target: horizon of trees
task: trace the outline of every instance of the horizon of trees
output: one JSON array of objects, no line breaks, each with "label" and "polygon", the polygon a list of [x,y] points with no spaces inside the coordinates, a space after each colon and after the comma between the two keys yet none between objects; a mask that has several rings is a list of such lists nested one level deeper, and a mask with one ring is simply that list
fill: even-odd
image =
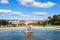
[{"label": "horizon of trees", "polygon": [[52,19],[51,20],[51,24],[54,25],[60,25],[60,15],[54,15]]},{"label": "horizon of trees", "polygon": [[[42,23],[40,23],[40,21],[36,23],[38,24],[34,24],[36,25],[46,25],[50,23],[52,25],[60,25],[60,15],[53,15],[52,19],[49,15],[48,19],[50,18],[49,22],[47,19],[46,21],[42,21]],[[0,19],[0,26],[3,25],[3,26],[8,25],[9,25],[9,21],[7,20]]]},{"label": "horizon of trees", "polygon": [[[50,16],[49,16],[47,20],[43,22],[41,22],[45,25],[49,24],[52,25],[60,25],[60,15],[53,15],[52,19]],[[48,20],[49,18],[49,22]]]},{"label": "horizon of trees", "polygon": [[9,24],[8,20],[5,20],[1,19],[0,22],[0,26],[3,25],[4,26]]}]

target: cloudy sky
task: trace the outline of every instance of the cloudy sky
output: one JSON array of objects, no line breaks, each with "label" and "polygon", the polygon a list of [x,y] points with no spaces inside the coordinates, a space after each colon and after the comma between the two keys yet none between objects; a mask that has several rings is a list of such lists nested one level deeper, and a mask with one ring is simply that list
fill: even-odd
[{"label": "cloudy sky", "polygon": [[13,20],[11,19],[22,20],[42,20],[47,19],[48,16],[51,16],[57,14],[55,15],[60,14],[60,0],[0,0],[0,19],[8,19]]}]

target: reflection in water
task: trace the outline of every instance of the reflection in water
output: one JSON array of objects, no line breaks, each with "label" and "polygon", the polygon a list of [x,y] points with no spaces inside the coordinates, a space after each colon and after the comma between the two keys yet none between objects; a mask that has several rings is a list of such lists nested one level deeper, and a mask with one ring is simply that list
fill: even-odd
[{"label": "reflection in water", "polygon": [[33,28],[32,33],[30,31],[26,32],[22,30],[14,30],[8,31],[10,30],[6,31],[0,31],[0,40],[60,40],[60,29],[59,31],[51,30],[42,30],[38,29],[34,29]]},{"label": "reflection in water", "polygon": [[25,34],[26,40],[32,40],[32,33],[30,32],[25,32]]}]

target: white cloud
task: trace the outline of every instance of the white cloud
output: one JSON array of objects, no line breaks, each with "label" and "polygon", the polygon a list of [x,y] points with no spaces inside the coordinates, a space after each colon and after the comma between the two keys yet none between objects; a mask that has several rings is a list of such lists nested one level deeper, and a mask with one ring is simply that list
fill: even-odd
[{"label": "white cloud", "polygon": [[51,7],[55,5],[56,4],[52,2],[40,3],[42,2],[37,2],[34,0],[17,0],[23,5],[29,7],[40,8],[47,8]]},{"label": "white cloud", "polygon": [[21,15],[23,13],[19,12],[12,12],[12,13],[17,15],[17,14]]},{"label": "white cloud", "polygon": [[13,11],[9,10],[6,10],[0,9],[0,13],[4,13],[11,14],[23,14],[20,12]]},{"label": "white cloud", "polygon": [[11,15],[21,15],[23,13],[14,11],[8,10],[6,10],[0,9],[0,13],[3,13]]},{"label": "white cloud", "polygon": [[30,17],[30,15],[21,14],[23,15],[20,16],[26,17]]},{"label": "white cloud", "polygon": [[8,0],[1,0],[0,4],[1,3],[4,4],[8,4]]},{"label": "white cloud", "polygon": [[6,10],[0,9],[0,13],[11,13],[11,10]]},{"label": "white cloud", "polygon": [[17,15],[25,17],[30,17],[30,15],[26,15],[21,12],[18,12],[10,10],[6,10],[0,9],[0,13],[2,13],[10,15]]},{"label": "white cloud", "polygon": [[33,14],[40,15],[47,15],[47,13],[45,12],[33,12]]}]

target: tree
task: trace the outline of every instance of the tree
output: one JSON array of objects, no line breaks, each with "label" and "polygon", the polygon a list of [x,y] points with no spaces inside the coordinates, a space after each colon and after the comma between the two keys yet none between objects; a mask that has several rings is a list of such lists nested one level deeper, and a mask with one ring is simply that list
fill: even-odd
[{"label": "tree", "polygon": [[60,25],[60,15],[54,15],[51,22],[52,25]]},{"label": "tree", "polygon": [[4,26],[9,24],[9,22],[5,20],[0,20],[0,26],[3,25]]},{"label": "tree", "polygon": [[49,16],[48,19],[48,25],[51,25],[51,16]]}]

